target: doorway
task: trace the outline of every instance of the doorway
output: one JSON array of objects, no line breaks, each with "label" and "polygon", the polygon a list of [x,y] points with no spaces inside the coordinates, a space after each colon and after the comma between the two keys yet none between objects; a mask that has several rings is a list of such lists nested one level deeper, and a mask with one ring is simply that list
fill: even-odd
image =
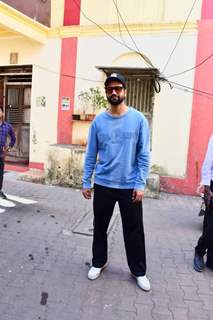
[{"label": "doorway", "polygon": [[30,137],[29,139],[30,133],[30,116],[31,94],[31,86],[27,85],[11,85],[7,84],[6,87],[6,92],[5,115],[5,120],[10,123],[13,127],[17,140],[15,145],[10,154],[6,157],[6,161],[23,163],[26,164],[29,162],[29,145]]},{"label": "doorway", "polygon": [[32,66],[28,65],[22,66],[8,66],[0,67],[0,103],[3,105],[5,114],[5,120],[11,124],[15,132],[16,138],[16,143],[14,147],[6,158],[6,162],[11,162],[19,164],[29,164],[30,134],[30,121],[31,99],[32,68]]}]

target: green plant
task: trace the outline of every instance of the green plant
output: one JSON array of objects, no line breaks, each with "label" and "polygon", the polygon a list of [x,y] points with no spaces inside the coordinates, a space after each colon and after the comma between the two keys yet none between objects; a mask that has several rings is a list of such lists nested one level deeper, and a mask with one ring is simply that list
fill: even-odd
[{"label": "green plant", "polygon": [[83,114],[85,114],[89,108],[90,107],[92,107],[93,114],[95,111],[99,109],[104,108],[106,109],[108,105],[108,103],[104,96],[103,96],[100,88],[98,87],[94,88],[92,87],[85,91],[81,91],[78,96],[79,100],[80,100]]}]

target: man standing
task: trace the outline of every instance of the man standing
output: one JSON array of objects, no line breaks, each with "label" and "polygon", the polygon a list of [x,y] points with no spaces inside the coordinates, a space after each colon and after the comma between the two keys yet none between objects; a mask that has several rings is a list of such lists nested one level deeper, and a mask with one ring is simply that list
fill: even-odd
[{"label": "man standing", "polygon": [[107,99],[109,103],[109,109],[96,116],[91,126],[88,140],[88,144],[85,158],[82,195],[87,199],[91,199],[91,177],[95,169],[93,206],[94,214],[94,227],[93,246],[92,250],[93,254],[92,265],[88,273],[88,279],[93,280],[99,277],[107,262],[107,231],[116,201],[118,202],[120,210],[123,228],[123,233],[128,264],[132,275],[136,278],[138,286],[145,291],[150,291],[150,283],[146,275],[146,261],[145,244],[142,211],[142,202],[144,195],[144,189],[149,168],[150,156],[150,145],[149,128],[148,123],[143,114],[128,106],[124,102],[126,95],[126,82],[124,76],[113,72],[105,81],[105,90]]},{"label": "man standing", "polygon": [[[4,107],[0,106],[0,198],[7,199],[6,195],[2,192],[3,181],[4,167],[4,160],[6,153],[10,151],[10,150],[14,145],[16,140],[14,132],[12,126],[4,120],[4,113],[3,108]],[[10,137],[10,141],[8,145],[7,144],[7,139],[8,135]]]},{"label": "man standing", "polygon": [[203,225],[203,231],[201,236],[198,241],[197,245],[195,248],[194,265],[194,269],[199,272],[203,271],[205,266],[204,261],[204,256],[207,252],[207,257],[206,266],[213,270],[213,134],[209,140],[207,152],[205,158],[202,168],[202,177],[201,184],[204,189],[205,213]]}]

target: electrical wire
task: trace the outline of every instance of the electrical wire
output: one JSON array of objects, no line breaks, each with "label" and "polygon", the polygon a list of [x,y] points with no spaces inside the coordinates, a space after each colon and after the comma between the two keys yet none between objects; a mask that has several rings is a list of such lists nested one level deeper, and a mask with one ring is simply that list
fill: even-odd
[{"label": "electrical wire", "polygon": [[[90,82],[99,83],[103,84],[105,81],[98,80],[86,78],[78,76],[71,75],[60,73],[56,71],[50,69],[36,64],[34,64],[32,65],[38,68],[46,71],[52,73],[59,75],[63,77],[67,77],[69,78],[81,80]],[[156,93],[159,93],[161,90],[161,86],[159,80],[157,78],[153,78],[153,82],[152,84]]]},{"label": "electrical wire", "polygon": [[94,82],[98,83],[96,82],[104,83],[104,81],[91,79],[78,76],[71,75],[58,72],[47,68],[36,64],[34,64],[32,65],[38,68],[42,69],[51,73],[53,73],[59,75],[63,77],[67,77],[69,78],[81,80],[90,82]]},{"label": "electrical wire", "polygon": [[204,95],[200,93],[191,91],[191,90],[186,89],[173,85],[173,88],[178,90],[184,92],[192,94],[198,95],[210,100],[213,100],[213,97],[207,96],[209,95]]},{"label": "electrical wire", "polygon": [[[73,1],[78,8],[86,19],[95,25],[112,39],[116,42],[129,49],[129,50],[134,52],[138,54],[144,58],[140,51],[138,50],[137,51],[132,48],[124,43],[118,40],[114,37],[108,32],[100,25],[87,16],[80,6],[79,5],[75,0],[73,0]],[[166,68],[179,42],[192,11],[197,1],[198,0],[195,0],[189,13],[182,29],[175,46],[171,53],[163,70],[165,71]],[[194,92],[201,93],[205,94],[209,96],[213,96],[213,94],[199,90],[200,89],[194,89],[178,83],[170,81],[167,81],[166,78],[157,78],[161,81],[165,81],[169,83],[170,84],[175,84],[182,87],[186,90],[191,90]],[[118,15],[120,16],[125,26],[128,33],[136,47],[138,49],[137,44],[135,42],[133,38],[129,32],[128,28],[125,23],[118,7],[117,3],[113,0],[115,6],[117,10]],[[101,82],[103,83],[105,81],[100,81],[81,77],[64,74],[61,74],[61,76],[69,77],[87,81],[94,82]],[[184,73],[189,71],[196,67],[198,67],[209,59],[210,59],[210,56],[203,61],[201,63],[194,67],[184,71]],[[51,72],[58,73],[53,71],[49,69],[36,65],[34,65],[46,70],[47,70]],[[160,92],[160,91],[159,81],[157,84],[156,92]],[[152,65],[151,61],[147,63]],[[170,77],[174,76],[175,75],[171,75]],[[156,83],[155,86],[156,88]]]},{"label": "electrical wire", "polygon": [[[113,1],[119,15],[122,20],[129,35],[135,45],[137,50],[135,50],[123,42],[119,41],[108,32],[100,25],[87,16],[80,6],[79,5],[75,0],[73,0],[73,1],[80,10],[84,17],[89,21],[95,25],[106,34],[113,40],[118,43],[127,48],[131,51],[136,53],[140,55],[147,63],[153,67],[154,67],[149,59],[142,54],[138,48],[137,45],[134,40],[129,31],[127,26],[124,21],[117,4],[114,0]],[[164,72],[171,59],[185,29],[187,23],[192,12],[197,1],[198,0],[194,0],[193,4],[187,17],[180,34],[176,42],[175,46],[170,55],[167,61],[163,70],[163,72]],[[189,87],[175,82],[169,81],[165,78],[164,79],[159,77],[158,79],[161,80],[165,81],[169,83],[171,88],[171,84],[184,88],[184,91],[191,90],[192,93],[199,94],[203,94],[207,96],[208,97],[213,97],[213,94],[197,89],[191,88]],[[76,76],[72,76],[64,74],[60,75],[65,76],[93,82],[101,82],[103,83],[105,81],[98,81],[90,79],[80,77]],[[160,85],[157,79],[155,79],[155,85],[154,83],[155,90],[156,92],[160,92]],[[210,56],[203,61],[195,67],[198,67],[208,60]],[[195,68],[194,66],[193,68],[184,71],[184,73],[189,71]]]},{"label": "electrical wire", "polygon": [[190,68],[178,73],[174,74],[171,75],[166,77],[167,79],[180,75],[184,74],[197,68],[204,64],[204,63],[213,57],[213,53],[210,54],[210,55],[198,64],[193,67]]},{"label": "electrical wire", "polygon": [[135,50],[126,44],[120,41],[113,36],[100,25],[86,15],[85,13],[79,5],[75,0],[72,0],[81,12],[84,17],[93,24],[95,25],[107,35],[113,40],[119,44],[125,47],[131,51],[141,56],[141,53],[140,52]]},{"label": "electrical wire", "polygon": [[133,37],[129,31],[129,30],[122,16],[117,4],[117,0],[116,1],[115,3],[115,0],[113,0],[114,5],[116,9],[118,16],[119,18],[119,15],[121,19],[126,29],[126,30],[130,37],[137,51],[140,52],[140,50],[137,45]]},{"label": "electrical wire", "polygon": [[[179,87],[184,91],[190,90],[192,94],[193,93],[198,94],[198,93],[203,94],[209,97],[213,97],[213,94],[197,89],[192,88],[190,87],[176,82],[170,81],[164,78],[158,77],[154,80],[154,81],[153,85],[156,92],[159,93],[160,91],[159,81],[161,81],[167,83],[171,86],[171,84],[173,88],[175,85]],[[99,83],[104,83],[104,81],[100,80],[91,79],[79,76],[70,75],[58,72],[45,67],[41,66],[37,64],[33,64],[33,66],[42,69],[51,73],[57,74],[63,77],[67,77],[69,78],[81,80],[90,82]]]},{"label": "electrical wire", "polygon": [[183,88],[187,90],[192,90],[190,91],[206,95],[212,97],[213,97],[213,93],[208,93],[210,92],[203,91],[199,89],[192,88],[188,86],[175,82],[171,81],[166,81],[168,82],[172,84],[172,85],[176,85]]},{"label": "electrical wire", "polygon": [[207,98],[208,99],[213,100],[213,94],[211,93],[206,92],[201,90],[192,88],[190,87],[176,82],[170,81],[164,78],[159,77],[159,81],[165,82],[165,83],[169,84],[170,88],[171,89],[175,88],[175,89],[196,95]]},{"label": "electrical wire", "polygon": [[175,49],[176,49],[179,42],[185,29],[187,23],[192,12],[197,1],[198,0],[194,0],[193,4],[188,15],[181,31],[179,35],[175,45],[167,60],[167,61],[163,69],[162,73],[164,73],[174,53]]},{"label": "electrical wire", "polygon": [[100,25],[86,15],[85,13],[79,5],[75,0],[72,0],[75,4],[80,10],[84,17],[93,24],[95,25],[107,35],[113,40],[118,43],[132,51],[138,54],[140,53],[138,52],[137,52],[132,48],[122,42],[118,40],[107,31]]},{"label": "electrical wire", "polygon": [[127,32],[133,43],[137,51],[145,62],[146,62],[146,64],[154,68],[153,64],[152,63],[147,57],[142,54],[135,41],[128,28],[126,24],[118,7],[117,2],[118,1],[113,0],[113,2],[117,11],[117,12],[121,19],[125,27]]},{"label": "electrical wire", "polygon": [[[120,18],[118,11],[117,12],[118,25],[120,36],[120,37],[123,43],[126,44],[123,37],[121,29]],[[117,2],[117,0],[116,1],[116,5],[118,5]]]}]

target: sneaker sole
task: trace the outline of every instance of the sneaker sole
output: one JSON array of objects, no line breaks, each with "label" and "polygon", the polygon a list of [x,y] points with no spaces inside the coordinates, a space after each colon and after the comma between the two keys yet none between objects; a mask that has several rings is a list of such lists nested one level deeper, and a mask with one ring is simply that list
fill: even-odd
[{"label": "sneaker sole", "polygon": [[145,292],[149,292],[151,289],[151,287],[147,288],[145,288],[141,287],[137,282],[137,286],[142,290]]}]

